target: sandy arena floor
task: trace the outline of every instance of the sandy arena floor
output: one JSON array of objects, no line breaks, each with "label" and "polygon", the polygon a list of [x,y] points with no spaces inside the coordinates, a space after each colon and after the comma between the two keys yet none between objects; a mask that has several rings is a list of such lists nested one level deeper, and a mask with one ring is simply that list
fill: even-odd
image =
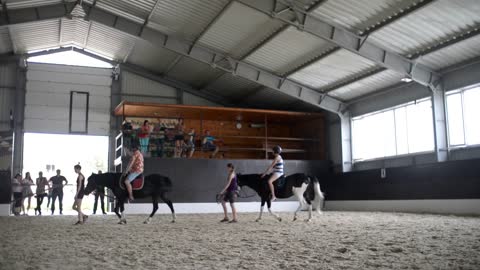
[{"label": "sandy arena floor", "polygon": [[159,215],[148,225],[141,224],[146,216],[130,216],[128,226],[116,225],[117,219],[113,216],[91,216],[87,224],[80,226],[73,226],[76,216],[0,217],[1,236],[0,243],[0,269],[201,269],[449,269],[480,269],[480,218],[430,215],[341,212],[327,212],[321,217],[316,216],[311,223],[289,221],[292,213],[282,213],[284,221],[280,223],[267,214],[260,223],[253,222],[257,214],[241,214],[239,224],[220,224],[221,215],[179,215],[176,224],[170,224],[170,215]]}]

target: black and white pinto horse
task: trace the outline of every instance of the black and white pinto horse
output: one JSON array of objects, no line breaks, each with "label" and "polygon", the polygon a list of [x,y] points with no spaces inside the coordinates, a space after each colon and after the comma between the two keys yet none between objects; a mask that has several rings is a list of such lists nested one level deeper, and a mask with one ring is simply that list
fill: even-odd
[{"label": "black and white pinto horse", "polygon": [[[299,207],[295,210],[293,221],[297,220],[297,214],[307,203],[309,212],[309,218],[305,221],[311,221],[312,217],[312,203],[314,203],[318,214],[322,214],[322,207],[324,199],[324,195],[321,191],[319,181],[316,177],[312,177],[301,173],[297,173],[288,176],[284,179],[279,179],[274,182],[275,188],[275,194],[277,198],[287,198],[295,196],[299,202]],[[272,212],[271,207],[271,193],[268,184],[269,174],[263,178],[258,174],[252,174],[244,175],[238,174],[237,177],[239,187],[247,186],[257,192],[261,199],[261,205],[259,217],[255,220],[257,221],[261,220],[265,203],[267,203],[269,213],[276,217],[278,221],[282,220],[278,215]],[[279,188],[279,181],[283,182]]]},{"label": "black and white pinto horse", "polygon": [[[159,198],[168,205],[172,214],[172,222],[175,222],[176,217],[172,202],[166,196],[167,192],[171,191],[172,183],[169,178],[158,174],[152,174],[144,177],[144,184],[142,189],[133,191],[134,198],[142,198],[151,197],[153,206],[153,211],[144,223],[148,224],[158,209],[158,200]],[[125,209],[124,205],[128,197],[127,190],[120,186],[120,179],[122,175],[121,173],[106,173],[102,174],[93,174],[88,178],[88,182],[85,188],[85,194],[87,195],[96,190],[97,186],[101,186],[106,187],[113,191],[116,198],[116,203],[114,211],[120,220],[118,224],[126,224],[126,220],[124,211]]]}]

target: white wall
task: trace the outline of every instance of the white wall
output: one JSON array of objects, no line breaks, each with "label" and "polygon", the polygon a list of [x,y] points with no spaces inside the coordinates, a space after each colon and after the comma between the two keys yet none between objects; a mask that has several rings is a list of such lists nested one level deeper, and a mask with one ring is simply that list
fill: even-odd
[{"label": "white wall", "polygon": [[30,132],[64,134],[69,134],[69,123],[70,91],[77,91],[87,92],[90,94],[89,101],[89,108],[88,135],[109,135],[110,123],[110,108],[111,85],[112,82],[110,69],[103,69],[97,68],[33,63],[29,63],[27,73],[26,99],[25,114],[25,132]]}]

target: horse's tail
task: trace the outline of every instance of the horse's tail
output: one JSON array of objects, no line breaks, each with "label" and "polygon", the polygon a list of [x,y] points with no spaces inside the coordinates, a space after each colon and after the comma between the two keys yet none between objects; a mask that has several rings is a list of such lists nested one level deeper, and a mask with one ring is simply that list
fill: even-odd
[{"label": "horse's tail", "polygon": [[314,205],[315,209],[320,213],[324,206],[325,197],[325,193],[322,192],[320,188],[320,184],[318,178],[314,176],[311,177],[315,195],[314,200]]}]

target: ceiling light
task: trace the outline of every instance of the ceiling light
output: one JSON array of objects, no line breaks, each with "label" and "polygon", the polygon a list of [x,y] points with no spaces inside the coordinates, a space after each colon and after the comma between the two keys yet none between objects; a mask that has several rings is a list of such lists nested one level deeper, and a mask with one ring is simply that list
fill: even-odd
[{"label": "ceiling light", "polygon": [[414,81],[412,79],[408,77],[405,77],[400,80],[403,82],[408,83]]}]

